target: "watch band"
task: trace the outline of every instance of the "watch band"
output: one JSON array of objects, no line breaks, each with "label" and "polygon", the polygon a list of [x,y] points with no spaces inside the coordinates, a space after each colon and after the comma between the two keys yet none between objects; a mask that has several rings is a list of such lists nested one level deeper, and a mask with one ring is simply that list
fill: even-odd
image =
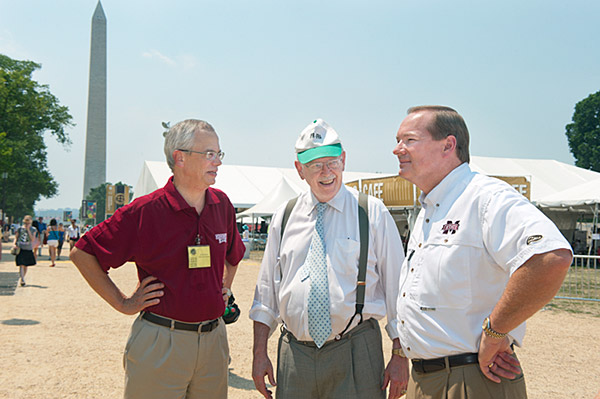
[{"label": "watch band", "polygon": [[404,353],[402,348],[393,348],[392,351],[392,355],[397,355],[403,358],[406,358],[406,355]]},{"label": "watch band", "polygon": [[489,316],[484,320],[482,327],[483,330],[486,335],[492,338],[498,339],[502,339],[506,337],[508,333],[501,333],[496,331],[491,328],[491,322]]}]

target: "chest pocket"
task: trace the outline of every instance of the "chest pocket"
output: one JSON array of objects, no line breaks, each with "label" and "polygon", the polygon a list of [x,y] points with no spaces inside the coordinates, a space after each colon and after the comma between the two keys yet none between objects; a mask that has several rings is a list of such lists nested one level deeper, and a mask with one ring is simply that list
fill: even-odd
[{"label": "chest pocket", "polygon": [[440,232],[432,236],[421,250],[416,252],[421,256],[416,256],[415,264],[411,266],[416,274],[413,283],[414,293],[413,298],[422,308],[434,308],[463,309],[469,307],[473,301],[473,285],[478,283],[474,280],[474,269],[482,256],[483,246],[482,241],[471,235],[444,234]]}]

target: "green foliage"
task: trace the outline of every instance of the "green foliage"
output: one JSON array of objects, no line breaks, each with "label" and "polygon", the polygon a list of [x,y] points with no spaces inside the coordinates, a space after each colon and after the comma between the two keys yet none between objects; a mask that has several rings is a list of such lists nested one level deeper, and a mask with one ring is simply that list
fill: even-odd
[{"label": "green foliage", "polygon": [[[96,219],[95,221],[91,219],[84,220],[84,224],[98,224],[105,220],[106,208],[106,187],[113,183],[107,182],[91,189],[86,199],[89,201],[93,201],[96,202]],[[133,187],[129,185],[129,202],[133,196]],[[119,181],[119,182],[114,185],[127,185]]]},{"label": "green foliage", "polygon": [[570,150],[576,160],[576,165],[583,168],[600,172],[600,91],[590,95],[576,104],[571,123],[566,126],[566,134]]},{"label": "green foliage", "polygon": [[64,128],[74,126],[67,107],[60,105],[58,100],[49,90],[48,85],[42,85],[32,79],[32,75],[35,70],[40,69],[42,65],[29,61],[19,61],[0,54],[0,172],[8,172],[8,178],[0,183],[5,184],[6,195],[5,202],[7,215],[20,217],[27,213],[33,214],[34,203],[42,197],[48,198],[56,195],[58,187],[47,167],[47,155],[44,134],[48,133],[67,148],[70,144],[70,140]]}]

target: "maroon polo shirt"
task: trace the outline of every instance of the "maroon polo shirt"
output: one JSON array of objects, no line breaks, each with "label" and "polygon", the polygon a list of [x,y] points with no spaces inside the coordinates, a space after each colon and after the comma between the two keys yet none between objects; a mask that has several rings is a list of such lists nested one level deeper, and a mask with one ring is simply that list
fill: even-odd
[{"label": "maroon polo shirt", "polygon": [[[165,186],[117,210],[113,216],[92,229],[76,242],[76,247],[96,257],[104,271],[122,266],[128,260],[136,263],[139,281],[152,275],[165,285],[159,304],[145,309],[153,313],[185,322],[197,322],[215,319],[223,315],[225,307],[222,297],[222,282],[225,259],[232,265],[237,265],[243,256],[245,248],[237,230],[234,209],[226,194],[215,188],[207,188],[205,205],[200,215],[184,199],[176,189],[171,177]],[[211,268],[188,269],[188,247],[195,244],[198,234],[202,245],[210,245]]]}]

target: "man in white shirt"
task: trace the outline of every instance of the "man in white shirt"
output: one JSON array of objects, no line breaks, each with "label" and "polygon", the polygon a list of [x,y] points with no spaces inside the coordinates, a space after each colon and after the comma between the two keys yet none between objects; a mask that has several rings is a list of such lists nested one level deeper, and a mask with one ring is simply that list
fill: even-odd
[{"label": "man in white shirt", "polygon": [[570,246],[553,223],[525,198],[505,182],[470,171],[469,164],[469,134],[463,118],[453,109],[440,106],[412,107],[397,132],[397,145],[393,152],[399,158],[400,176],[415,184],[422,192],[419,200],[422,206],[411,234],[401,274],[398,302],[399,333],[403,351],[413,364],[406,398],[451,399],[526,398],[525,381],[512,345],[521,346],[525,331],[525,320],[551,300],[560,286],[573,258]]},{"label": "man in white shirt", "polygon": [[[297,160],[295,166],[301,178],[307,181],[311,189],[299,196],[282,234],[282,221],[286,204],[282,205],[273,216],[270,232],[258,279],[250,317],[254,321],[253,378],[257,389],[266,398],[272,398],[272,392],[265,386],[265,375],[272,385],[277,385],[277,398],[385,398],[385,388],[390,385],[389,398],[399,398],[405,391],[408,375],[408,362],[394,354],[384,371],[381,334],[377,320],[387,316],[386,330],[396,351],[400,348],[397,329],[396,308],[400,268],[404,257],[401,240],[393,219],[381,201],[368,196],[368,250],[363,318],[354,317],[357,300],[357,282],[360,246],[358,208],[358,192],[343,185],[342,178],[346,156],[336,131],[322,120],[317,119],[302,131],[296,143]],[[268,338],[279,323],[283,324],[279,345],[276,384],[272,365],[267,353]]]}]

